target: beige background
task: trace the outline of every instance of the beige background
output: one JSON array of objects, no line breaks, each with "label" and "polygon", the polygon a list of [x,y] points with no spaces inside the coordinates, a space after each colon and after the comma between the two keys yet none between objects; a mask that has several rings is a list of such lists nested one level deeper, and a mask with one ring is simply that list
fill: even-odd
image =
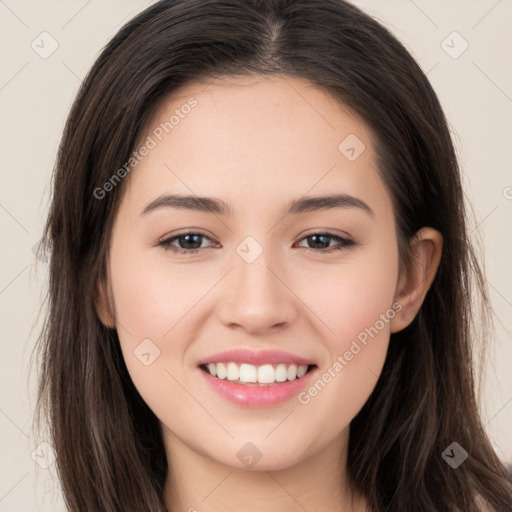
[{"label": "beige background", "polygon": [[[0,270],[1,344],[0,374],[2,379],[0,402],[1,456],[0,511],[65,511],[55,480],[55,464],[45,470],[32,459],[50,451],[43,446],[37,449],[30,430],[34,399],[35,372],[28,376],[29,358],[37,330],[35,320],[46,275],[46,263],[40,262],[36,272],[33,248],[39,241],[48,204],[50,176],[63,126],[71,103],[83,78],[101,49],[123,23],[152,2],[137,0],[77,0],[59,1],[0,0],[0,42],[3,50],[0,73],[0,164],[2,184],[0,190],[0,223],[2,235]],[[511,240],[512,200],[511,146],[512,140],[512,70],[510,62],[512,35],[512,0],[433,1],[421,0],[361,1],[356,3],[390,28],[413,54],[428,75],[443,104],[452,129],[463,169],[467,195],[474,208],[473,227],[480,231],[485,249],[487,277],[492,301],[499,320],[495,348],[490,358],[485,399],[483,403],[486,427],[500,456],[512,462],[512,343],[512,244]],[[59,47],[44,60],[31,46],[33,40],[40,53],[51,49],[52,37]]]}]

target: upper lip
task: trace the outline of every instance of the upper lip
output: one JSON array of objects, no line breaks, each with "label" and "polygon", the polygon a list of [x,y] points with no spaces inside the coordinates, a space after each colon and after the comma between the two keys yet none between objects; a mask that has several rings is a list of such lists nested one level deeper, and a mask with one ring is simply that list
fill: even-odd
[{"label": "upper lip", "polygon": [[276,350],[266,350],[256,351],[248,349],[234,349],[212,355],[203,359],[198,362],[198,366],[214,363],[227,362],[234,362],[240,364],[244,363],[251,364],[256,366],[266,364],[282,364],[313,365],[314,363],[308,360],[287,352]]}]

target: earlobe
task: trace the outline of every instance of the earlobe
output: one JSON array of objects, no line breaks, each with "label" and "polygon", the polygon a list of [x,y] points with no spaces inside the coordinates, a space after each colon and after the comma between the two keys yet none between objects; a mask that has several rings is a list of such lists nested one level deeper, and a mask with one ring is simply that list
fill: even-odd
[{"label": "earlobe", "polygon": [[391,333],[400,331],[407,327],[413,320],[417,314],[435,277],[441,260],[443,241],[441,233],[433,228],[425,227],[418,231],[411,241],[411,249],[412,257],[410,269],[403,272],[400,276],[394,301],[402,305],[401,312],[391,322]]},{"label": "earlobe", "polygon": [[115,328],[115,321],[110,302],[109,298],[105,289],[103,282],[97,282],[96,287],[95,303],[96,309],[98,316],[103,324],[108,328]]}]

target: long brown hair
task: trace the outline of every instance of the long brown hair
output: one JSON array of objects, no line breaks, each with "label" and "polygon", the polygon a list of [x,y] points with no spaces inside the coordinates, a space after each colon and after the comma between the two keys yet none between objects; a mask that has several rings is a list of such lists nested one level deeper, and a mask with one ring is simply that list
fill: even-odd
[{"label": "long brown hair", "polygon": [[[408,328],[391,336],[387,360],[373,393],[351,424],[347,471],[352,485],[365,495],[373,511],[478,511],[478,495],[500,512],[512,509],[512,487],[507,469],[494,452],[480,419],[475,392],[473,306],[475,298],[488,310],[485,282],[468,237],[467,221],[457,160],[441,106],[424,73],[403,46],[382,25],[343,0],[161,0],[130,20],[104,48],[81,86],[66,123],[53,176],[53,194],[44,236],[51,253],[47,319],[35,349],[41,364],[35,425],[47,420],[65,501],[71,512],[164,511],[163,488],[168,467],[159,422],[133,386],[122,356],[116,330],[105,327],[97,316],[94,301],[97,283],[104,278],[112,225],[127,176],[99,198],[97,192],[128,160],[159,102],[187,83],[219,76],[279,73],[309,80],[350,107],[374,133],[380,171],[394,203],[401,264],[409,262],[408,242],[421,227],[431,226],[444,236],[444,250],[438,273],[416,318]],[[455,441],[468,453],[468,458],[454,470],[441,455]]]}]

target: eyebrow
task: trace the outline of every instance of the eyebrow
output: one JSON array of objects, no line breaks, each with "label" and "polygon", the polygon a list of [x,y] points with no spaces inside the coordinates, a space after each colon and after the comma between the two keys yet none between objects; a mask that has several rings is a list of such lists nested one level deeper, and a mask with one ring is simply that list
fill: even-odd
[{"label": "eyebrow", "polygon": [[[195,195],[181,195],[167,194],[157,198],[146,206],[140,215],[145,215],[155,210],[162,208],[173,208],[197,211],[231,217],[235,211],[226,203],[220,199],[209,197],[202,197]],[[353,196],[346,194],[335,194],[324,196],[310,196],[291,201],[287,206],[285,215],[292,215],[315,211],[326,210],[334,208],[357,208],[361,209],[373,217],[375,214],[368,204],[362,200]]]}]

